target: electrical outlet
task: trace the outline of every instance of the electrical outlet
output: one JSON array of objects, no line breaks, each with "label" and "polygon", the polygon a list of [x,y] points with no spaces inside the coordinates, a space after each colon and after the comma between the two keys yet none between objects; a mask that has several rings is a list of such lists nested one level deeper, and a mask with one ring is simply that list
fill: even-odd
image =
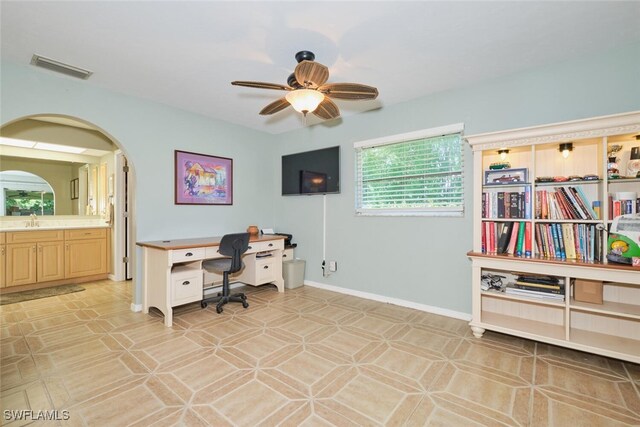
[{"label": "electrical outlet", "polygon": [[337,270],[337,262],[335,261],[329,261],[329,271],[334,272],[338,271]]}]

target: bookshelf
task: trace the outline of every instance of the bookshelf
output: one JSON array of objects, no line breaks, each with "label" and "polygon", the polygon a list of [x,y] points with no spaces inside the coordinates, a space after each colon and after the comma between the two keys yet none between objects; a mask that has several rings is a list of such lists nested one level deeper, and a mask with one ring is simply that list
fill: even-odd
[{"label": "bookshelf", "polygon": [[[487,329],[633,362],[640,363],[640,267],[607,262],[607,232],[617,214],[639,213],[640,178],[626,177],[625,172],[634,168],[630,154],[632,148],[640,145],[640,111],[616,115],[470,136],[466,137],[474,155],[473,212],[474,223],[473,248],[468,254],[472,262],[472,285],[473,299],[471,329],[479,339]],[[516,292],[518,278],[528,275],[560,282],[554,291],[559,297],[552,299],[533,284],[534,293]],[[602,304],[576,300],[576,283],[591,281],[602,285]],[[482,279],[497,274],[510,289],[487,289]],[[566,158],[559,150],[560,144],[572,142],[572,149]],[[503,161],[511,165],[503,170],[490,168]],[[614,169],[609,157],[614,146],[617,150]],[[509,150],[506,159],[502,159],[498,151]],[[611,173],[616,167],[620,174]]]}]

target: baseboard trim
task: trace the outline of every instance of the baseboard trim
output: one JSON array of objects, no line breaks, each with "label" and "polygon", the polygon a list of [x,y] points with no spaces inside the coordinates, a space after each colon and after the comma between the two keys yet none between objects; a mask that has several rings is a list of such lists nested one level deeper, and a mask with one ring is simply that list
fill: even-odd
[{"label": "baseboard trim", "polygon": [[466,321],[470,321],[472,317],[470,314],[428,305],[417,303],[410,301],[384,296],[372,293],[349,289],[308,280],[304,280],[305,285],[344,294],[363,298],[380,302],[387,303],[418,310],[430,313],[458,319]]},{"label": "baseboard trim", "polygon": [[131,311],[134,312],[141,312],[142,310],[142,304],[137,304],[131,303]]}]

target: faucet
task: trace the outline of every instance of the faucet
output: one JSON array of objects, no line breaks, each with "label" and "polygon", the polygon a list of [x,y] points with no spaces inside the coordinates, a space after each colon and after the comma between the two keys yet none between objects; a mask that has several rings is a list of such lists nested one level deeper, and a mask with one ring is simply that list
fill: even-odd
[{"label": "faucet", "polygon": [[30,220],[28,225],[26,226],[31,227],[37,227],[39,226],[38,219],[35,213],[32,213],[30,216]]}]

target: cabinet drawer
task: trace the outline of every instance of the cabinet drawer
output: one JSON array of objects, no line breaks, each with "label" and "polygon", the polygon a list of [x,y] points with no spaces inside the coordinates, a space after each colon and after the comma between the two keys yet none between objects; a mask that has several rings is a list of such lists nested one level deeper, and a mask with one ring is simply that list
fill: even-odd
[{"label": "cabinet drawer", "polygon": [[257,242],[250,242],[249,245],[248,253],[258,252],[271,250],[278,249],[284,249],[284,242],[283,238],[278,240],[265,241]]},{"label": "cabinet drawer", "polygon": [[190,261],[194,261],[204,259],[205,255],[205,248],[189,248],[191,249],[172,250],[171,259],[173,263],[180,262]]},{"label": "cabinet drawer", "polygon": [[290,248],[291,249],[285,249],[283,252],[282,257],[283,261],[287,261],[295,259],[294,258],[294,249]]},{"label": "cabinet drawer", "polygon": [[65,240],[80,240],[85,239],[106,238],[106,231],[105,227],[100,229],[78,229],[64,230],[64,234]]},{"label": "cabinet drawer", "polygon": [[189,270],[177,272],[171,274],[171,292],[172,296],[171,303],[171,307],[201,300],[203,295],[203,272],[199,269],[195,269],[193,270]]},{"label": "cabinet drawer", "polygon": [[63,240],[64,235],[62,230],[40,230],[36,231],[10,232],[6,232],[6,243],[27,243],[47,241],[54,241]]},{"label": "cabinet drawer", "polygon": [[5,234],[4,232],[0,232],[0,244],[5,244]]},{"label": "cabinet drawer", "polygon": [[256,260],[256,266],[255,264],[256,272],[256,283],[261,284],[271,282],[276,280],[276,267],[275,269],[276,260],[269,258],[271,259],[260,260]]}]

